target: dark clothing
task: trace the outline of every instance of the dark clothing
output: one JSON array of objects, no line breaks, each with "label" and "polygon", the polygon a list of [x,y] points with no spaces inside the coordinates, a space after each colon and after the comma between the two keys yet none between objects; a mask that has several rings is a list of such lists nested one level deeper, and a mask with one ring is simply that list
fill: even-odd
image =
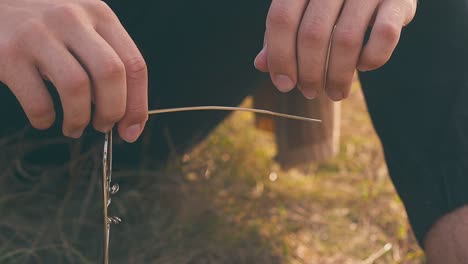
[{"label": "dark clothing", "polygon": [[440,1],[430,0],[420,2],[416,18],[403,32],[400,43],[389,63],[379,70],[360,75],[370,114],[377,132],[381,139],[391,177],[406,207],[415,234],[421,245],[426,234],[434,223],[443,215],[468,203],[468,18],[468,0],[456,0]]},{"label": "dark clothing", "polygon": [[[403,31],[401,42],[389,63],[381,69],[360,75],[371,116],[377,131],[383,143],[391,177],[405,205],[416,236],[421,244],[426,233],[438,218],[456,208],[468,203],[468,48],[468,0],[427,1],[421,1],[415,21]],[[210,0],[206,1],[128,1],[120,0],[109,3],[139,46],[148,63],[150,74],[150,108],[202,105],[236,105],[252,92],[257,80],[265,77],[253,68],[253,59],[262,46],[265,20],[270,1],[245,0],[231,1]],[[151,139],[155,157],[162,158],[167,157],[172,144],[177,151],[182,151],[203,138],[226,116],[224,112],[164,114],[150,120]],[[27,123],[16,101],[7,89],[0,88],[0,113],[10,127],[2,129],[4,134],[9,129],[20,127]],[[119,155],[125,155],[122,160],[137,159],[141,143],[125,145],[125,152],[115,151]],[[34,132],[38,134],[59,135],[59,123],[48,132]]]}]

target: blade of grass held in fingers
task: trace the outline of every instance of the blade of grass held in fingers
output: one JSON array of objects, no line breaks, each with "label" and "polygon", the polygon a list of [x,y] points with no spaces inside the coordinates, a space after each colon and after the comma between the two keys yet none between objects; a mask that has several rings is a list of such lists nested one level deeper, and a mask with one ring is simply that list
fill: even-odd
[{"label": "blade of grass held in fingers", "polygon": [[[110,241],[110,229],[112,224],[117,224],[121,222],[121,219],[117,217],[109,217],[108,212],[108,207],[111,202],[110,194],[115,194],[119,188],[117,184],[112,184],[112,131],[105,134],[102,164],[103,170],[102,177],[103,199],[103,217],[104,223],[103,264],[109,264],[109,253],[110,249],[109,245]],[[236,107],[218,106],[197,106],[195,107],[191,107],[173,108],[153,110],[149,111],[148,114],[152,115],[168,113],[194,111],[240,111],[257,113],[297,120],[311,122],[322,122],[321,120],[286,114],[260,109]]]},{"label": "blade of grass held in fingers", "polygon": [[250,108],[237,107],[217,106],[197,106],[193,107],[186,107],[176,108],[160,109],[148,111],[149,115],[153,115],[167,113],[181,112],[194,111],[234,111],[239,111],[250,112],[280,117],[298,120],[310,122],[322,122],[322,120],[286,114],[271,111],[267,110]]}]

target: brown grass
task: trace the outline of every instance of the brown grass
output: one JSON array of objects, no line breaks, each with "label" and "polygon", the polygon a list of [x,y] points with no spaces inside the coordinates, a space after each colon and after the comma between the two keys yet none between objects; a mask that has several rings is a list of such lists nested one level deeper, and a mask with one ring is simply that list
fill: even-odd
[{"label": "brown grass", "polygon": [[[409,228],[403,208],[389,180],[378,140],[371,126],[359,89],[355,88],[350,99],[343,103],[341,151],[337,158],[323,164],[312,164],[304,168],[283,172],[273,160],[276,151],[272,136],[254,129],[253,115],[249,113],[236,113],[227,120],[201,145],[164,169],[147,167],[116,171],[115,180],[121,183],[121,193],[113,199],[112,209],[125,220],[123,225],[112,227],[112,263],[173,263],[177,264],[216,263],[393,263],[419,263],[424,259]],[[0,263],[98,263],[100,247],[99,173],[99,149],[87,151],[87,155],[76,156],[72,165],[58,168],[30,168],[22,172],[18,162],[31,144],[20,137],[3,144],[0,183]],[[386,244],[391,244],[391,249],[371,260]],[[79,144],[75,143],[70,148],[78,153]]]}]

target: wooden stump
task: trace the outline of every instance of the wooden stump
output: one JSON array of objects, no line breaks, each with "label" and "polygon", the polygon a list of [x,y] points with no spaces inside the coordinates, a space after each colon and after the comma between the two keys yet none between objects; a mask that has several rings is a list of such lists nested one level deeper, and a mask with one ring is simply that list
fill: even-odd
[{"label": "wooden stump", "polygon": [[336,103],[330,100],[323,94],[317,99],[311,100],[305,99],[297,89],[287,94],[279,92],[269,82],[259,88],[254,95],[254,104],[256,108],[261,108],[284,113],[314,118],[321,119],[323,123],[311,123],[281,118],[274,118],[261,115],[256,115],[256,123],[259,128],[270,131],[275,133],[278,152],[276,159],[281,166],[286,169],[314,162],[325,161],[335,156],[339,150],[340,122],[340,116],[341,110],[340,103]]}]

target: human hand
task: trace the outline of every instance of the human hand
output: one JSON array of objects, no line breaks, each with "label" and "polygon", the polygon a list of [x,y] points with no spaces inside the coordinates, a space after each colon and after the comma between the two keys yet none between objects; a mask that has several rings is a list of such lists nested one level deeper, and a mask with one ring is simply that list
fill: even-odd
[{"label": "human hand", "polygon": [[[376,69],[382,66],[389,60],[399,40],[402,27],[410,23],[415,14],[417,5],[416,0],[355,0],[337,1],[315,0],[273,0],[268,15],[264,47],[255,60],[255,67],[261,71],[270,73],[272,81],[279,90],[285,92],[290,91],[297,85],[306,98],[315,98],[323,88],[332,100],[338,101],[348,97],[354,73],[356,68],[361,71],[367,71]],[[369,26],[373,26],[368,42],[363,45],[365,34]]]},{"label": "human hand", "polygon": [[[148,118],[147,85],[147,70],[145,62],[138,49],[111,9],[104,2],[97,0],[76,0],[72,1],[52,0],[0,0],[0,81],[7,85],[17,98],[33,127],[40,129],[47,129],[52,125],[56,117],[52,99],[42,79],[50,80],[58,90],[64,114],[63,133],[68,137],[79,138],[91,119],[95,129],[102,132],[107,132],[117,123],[120,136],[129,143],[135,141],[141,133]],[[95,105],[95,112],[91,113],[92,100]]]}]

